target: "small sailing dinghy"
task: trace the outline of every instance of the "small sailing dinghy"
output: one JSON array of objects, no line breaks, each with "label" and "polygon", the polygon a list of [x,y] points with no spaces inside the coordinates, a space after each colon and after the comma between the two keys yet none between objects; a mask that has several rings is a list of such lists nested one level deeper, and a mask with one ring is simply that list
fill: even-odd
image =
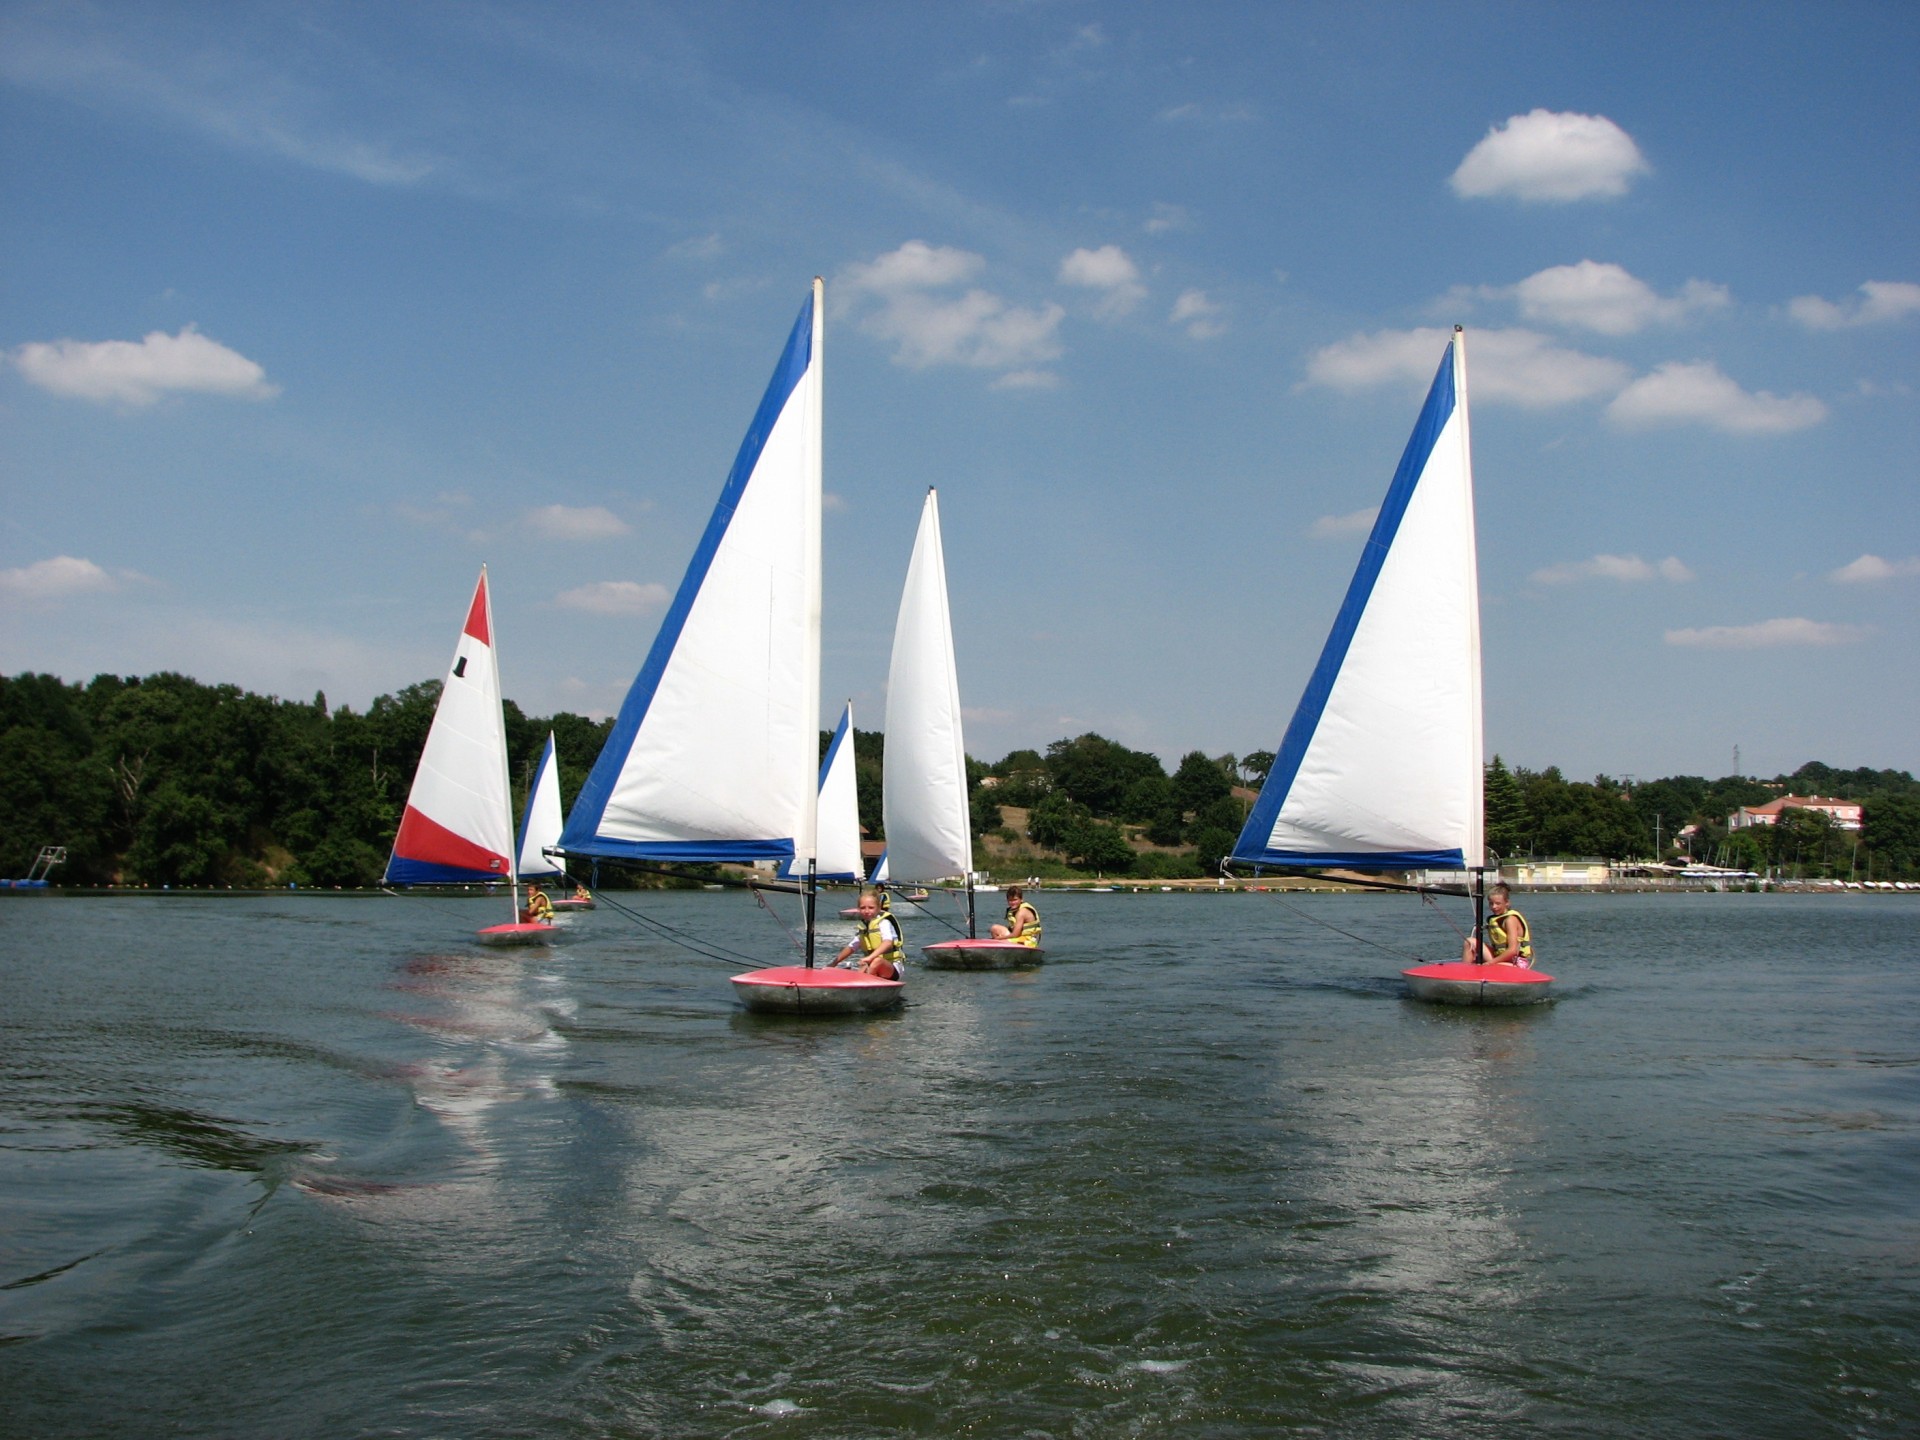
[{"label": "small sailing dinghy", "polygon": [[[516,847],[516,872],[522,881],[539,881],[566,877],[563,867],[551,857],[559,843],[563,827],[555,736],[550,732],[531,785]],[[555,912],[574,912],[595,909],[591,896],[573,894],[550,896],[550,904]]]},{"label": "small sailing dinghy", "polygon": [[[1450,869],[1470,872],[1472,885],[1436,887],[1365,881],[1389,888],[1474,896],[1476,936],[1483,922],[1485,877],[1481,658],[1475,532],[1463,330],[1456,328],[1384,501],[1334,626],[1229,860],[1262,868],[1339,868],[1366,872]],[[1414,997],[1447,1004],[1524,1004],[1547,998],[1552,978],[1531,969],[1453,962],[1403,971]]]},{"label": "small sailing dinghy", "polygon": [[384,878],[385,884],[405,886],[462,885],[508,881],[513,907],[513,922],[482,928],[476,938],[489,945],[541,944],[552,940],[552,926],[520,919],[505,727],[487,572],[483,566],[421,755]]},{"label": "small sailing dinghy", "polygon": [[[848,700],[820,764],[816,803],[818,844],[814,879],[821,882],[857,883],[862,880],[852,705]],[[804,874],[789,860],[781,865],[779,875],[782,880],[804,880]]]},{"label": "small sailing dinghy", "polygon": [[816,847],[821,597],[822,281],[814,280],[684,578],[564,827],[560,848],[566,855],[649,864],[787,862],[806,888],[806,963],[752,971],[731,977],[737,996],[751,1009],[790,1013],[848,1013],[899,1005],[902,983],[813,964]]},{"label": "small sailing dinghy", "polygon": [[883,807],[890,883],[933,883],[959,874],[967,877],[968,936],[921,946],[929,968],[997,969],[1036,964],[1043,957],[1035,947],[977,937],[970,815],[961,714],[937,496],[928,489],[904,585],[890,660],[883,765]]}]

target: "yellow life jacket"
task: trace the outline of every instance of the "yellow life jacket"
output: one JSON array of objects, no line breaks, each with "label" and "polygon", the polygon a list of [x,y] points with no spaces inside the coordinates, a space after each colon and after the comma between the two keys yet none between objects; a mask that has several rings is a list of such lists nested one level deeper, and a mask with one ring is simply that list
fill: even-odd
[{"label": "yellow life jacket", "polygon": [[1509,925],[1517,920],[1519,930],[1518,959],[1524,961],[1531,960],[1533,953],[1530,937],[1530,927],[1521,914],[1511,908],[1501,915],[1489,915],[1486,922],[1489,946],[1496,955],[1503,953],[1507,950],[1510,936]]},{"label": "yellow life jacket", "polygon": [[[904,935],[897,920],[889,914],[882,912],[875,915],[871,921],[861,920],[858,930],[858,939],[863,951],[870,959],[877,953],[883,953],[885,959],[897,966],[903,958]],[[890,922],[893,927],[893,939],[888,939],[882,926]]]},{"label": "yellow life jacket", "polygon": [[526,910],[529,922],[551,919],[553,912],[551,900],[544,892],[536,890],[529,895]]},{"label": "yellow life jacket", "polygon": [[[1037,909],[1028,901],[1024,899],[1016,903],[1009,900],[1006,923],[1011,937],[1020,943],[1033,947],[1038,948],[1042,933],[1042,927]],[[1022,909],[1030,910],[1033,917],[1032,921],[1024,930],[1014,935],[1018,913]]]}]

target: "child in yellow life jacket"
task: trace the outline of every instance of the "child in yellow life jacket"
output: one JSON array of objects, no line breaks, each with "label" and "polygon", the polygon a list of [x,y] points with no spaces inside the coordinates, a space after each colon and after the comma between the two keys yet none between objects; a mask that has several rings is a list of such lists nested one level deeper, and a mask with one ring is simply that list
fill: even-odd
[{"label": "child in yellow life jacket", "polygon": [[1533,959],[1530,928],[1523,916],[1511,907],[1509,886],[1500,881],[1489,890],[1490,912],[1486,920],[1486,940],[1477,946],[1471,937],[1465,943],[1462,958],[1465,963],[1509,964],[1521,968],[1531,968]]},{"label": "child in yellow life jacket", "polygon": [[554,912],[551,901],[538,884],[529,884],[525,908],[522,913],[524,923],[546,923],[552,920]]},{"label": "child in yellow life jacket", "polygon": [[1037,949],[1041,941],[1042,928],[1037,909],[1024,899],[1024,892],[1021,886],[1009,886],[1007,892],[1007,920],[1005,924],[996,923],[991,928],[992,939],[1010,939]]},{"label": "child in yellow life jacket", "polygon": [[860,926],[854,940],[840,951],[835,963],[856,968],[882,979],[897,980],[902,978],[904,958],[904,940],[898,924],[891,915],[882,913],[879,896],[870,888],[861,891],[857,906]]}]

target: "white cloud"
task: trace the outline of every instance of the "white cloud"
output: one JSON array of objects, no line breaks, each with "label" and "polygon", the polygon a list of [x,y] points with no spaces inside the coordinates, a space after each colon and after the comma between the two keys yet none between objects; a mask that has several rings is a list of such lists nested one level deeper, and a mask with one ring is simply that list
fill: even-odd
[{"label": "white cloud", "polygon": [[1670,630],[1664,633],[1666,643],[1680,647],[1723,649],[1802,647],[1823,647],[1856,643],[1865,637],[1866,631],[1860,627],[1795,617],[1774,619],[1743,626],[1719,626]]},{"label": "white cloud", "polygon": [[1856,560],[1830,573],[1828,577],[1833,583],[1850,584],[1873,583],[1900,578],[1920,576],[1920,556],[1896,561],[1889,561],[1873,554],[1864,554]]},{"label": "white cloud", "polygon": [[699,236],[689,237],[670,245],[664,253],[668,259],[706,261],[719,258],[725,251],[725,246],[718,232]]},{"label": "white cloud", "polygon": [[1838,304],[1813,295],[1798,297],[1789,303],[1788,310],[1793,318],[1809,328],[1828,330],[1894,322],[1920,313],[1920,284],[1908,282],[1868,281],[1859,287],[1864,299]]},{"label": "white cloud", "polygon": [[949,364],[985,369],[1028,370],[1057,358],[1063,351],[1056,334],[1066,312],[1056,303],[1037,309],[1013,306],[991,292],[976,287],[955,298],[929,293],[962,284],[985,269],[983,257],[950,247],[934,247],[916,239],[872,261],[848,267],[836,283],[836,305],[844,311],[864,310],[857,322],[861,330],[894,346],[894,362],[914,369]]},{"label": "white cloud", "polygon": [[1618,265],[1583,260],[1574,265],[1558,266],[1537,272],[1511,288],[1522,316],[1528,320],[1580,328],[1612,336],[1634,334],[1652,323],[1675,324],[1694,311],[1724,307],[1731,302],[1726,287],[1692,278],[1675,295],[1665,297]]},{"label": "white cloud", "polygon": [[1325,539],[1369,533],[1378,515],[1378,506],[1371,506],[1342,515],[1334,516],[1322,516],[1316,519],[1309,528],[1310,538]]},{"label": "white cloud", "polygon": [[[1522,329],[1474,331],[1469,338],[1470,382],[1474,399],[1541,409],[1617,392],[1628,381],[1632,370],[1621,362],[1553,346],[1546,336]],[[1308,383],[1353,392],[1388,384],[1429,384],[1452,332],[1435,327],[1354,336],[1315,352],[1308,361]]]},{"label": "white cloud", "polygon": [[1095,249],[1079,248],[1062,260],[1058,278],[1062,284],[1104,291],[1094,311],[1100,318],[1113,318],[1128,313],[1146,296],[1146,288],[1140,283],[1138,267],[1119,246],[1108,244]]},{"label": "white cloud", "polygon": [[1683,362],[1669,361],[1631,383],[1609,404],[1607,414],[1612,421],[1630,429],[1697,422],[1733,434],[1784,434],[1818,424],[1828,416],[1827,405],[1809,394],[1780,397],[1767,392],[1745,392],[1710,361]]},{"label": "white cloud", "polygon": [[[122,109],[187,127],[234,149],[270,155],[301,165],[379,185],[412,185],[432,174],[440,163],[428,155],[396,153],[382,141],[362,139],[352,132],[363,120],[340,103],[341,85],[315,86],[300,78],[298,66],[259,63],[242,45],[206,40],[179,47],[164,33],[136,25],[80,24],[62,34],[55,11],[12,27],[0,51],[0,74],[13,83],[107,109]],[[310,25],[299,31],[312,59],[339,39]],[[341,67],[347,61],[336,50],[331,58]]]},{"label": "white cloud", "polygon": [[1656,564],[1645,561],[1636,555],[1623,556],[1600,554],[1586,560],[1564,562],[1537,570],[1530,577],[1534,582],[1544,584],[1567,584],[1586,579],[1604,579],[1627,583],[1638,583],[1660,578],[1672,583],[1685,583],[1695,578],[1690,569],[1676,557],[1670,556]]},{"label": "white cloud", "polygon": [[664,607],[670,597],[667,587],[658,583],[643,583],[628,581],[602,581],[580,586],[557,595],[554,601],[557,606],[602,615],[642,615]]},{"label": "white cloud", "polygon": [[629,533],[630,526],[603,506],[575,507],[556,504],[529,511],[525,518],[526,525],[546,538],[567,541],[586,541],[612,538]]},{"label": "white cloud", "polygon": [[0,571],[0,595],[26,601],[51,601],[82,594],[110,592],[119,588],[119,580],[88,559],[62,555],[17,568]]},{"label": "white cloud", "polygon": [[991,388],[998,390],[1046,390],[1059,388],[1060,381],[1056,372],[1034,369],[1022,369],[1002,374],[991,383]]},{"label": "white cloud", "polygon": [[1154,202],[1152,212],[1142,227],[1150,234],[1161,234],[1174,231],[1185,231],[1193,228],[1193,221],[1189,211],[1185,207],[1164,202]]},{"label": "white cloud", "polygon": [[1189,289],[1179,296],[1169,316],[1170,324],[1184,326],[1189,337],[1198,340],[1210,339],[1225,333],[1227,327],[1222,317],[1224,308],[1211,300],[1203,290]]},{"label": "white cloud", "polygon": [[985,260],[981,256],[952,247],[933,246],[917,239],[873,260],[846,267],[838,279],[835,292],[842,297],[865,292],[887,297],[906,291],[947,287],[968,281],[985,269]]},{"label": "white cloud", "polygon": [[30,383],[57,394],[90,400],[138,406],[150,405],[167,392],[207,393],[254,400],[267,400],[281,393],[278,386],[267,383],[262,366],[203,335],[190,324],[173,336],[153,331],[138,343],[127,341],[84,342],[65,339],[51,343],[33,342],[19,346],[9,358]]},{"label": "white cloud", "polygon": [[1616,198],[1626,193],[1632,178],[1651,169],[1631,137],[1607,117],[1534,110],[1495,127],[1471,150],[1449,180],[1460,197],[1510,196],[1525,202],[1565,202],[1595,197]]}]

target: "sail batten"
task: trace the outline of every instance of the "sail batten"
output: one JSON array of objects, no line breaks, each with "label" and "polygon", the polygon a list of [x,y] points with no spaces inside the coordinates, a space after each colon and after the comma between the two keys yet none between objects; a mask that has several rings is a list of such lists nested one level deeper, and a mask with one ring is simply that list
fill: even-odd
[{"label": "sail batten", "polygon": [[571,855],[642,860],[756,861],[810,859],[815,845],[814,765],[818,733],[822,404],[822,286],[817,280],[791,332],[688,569],[562,833],[561,848]]},{"label": "sail batten", "polygon": [[1465,868],[1484,862],[1481,780],[1481,691],[1477,572],[1462,336],[1456,335],[1440,365],[1329,636],[1231,858],[1238,862],[1278,867]]},{"label": "sail batten", "polygon": [[887,875],[891,883],[930,882],[970,873],[973,861],[962,722],[936,492],[928,490],[898,614],[889,672],[883,764]]}]

